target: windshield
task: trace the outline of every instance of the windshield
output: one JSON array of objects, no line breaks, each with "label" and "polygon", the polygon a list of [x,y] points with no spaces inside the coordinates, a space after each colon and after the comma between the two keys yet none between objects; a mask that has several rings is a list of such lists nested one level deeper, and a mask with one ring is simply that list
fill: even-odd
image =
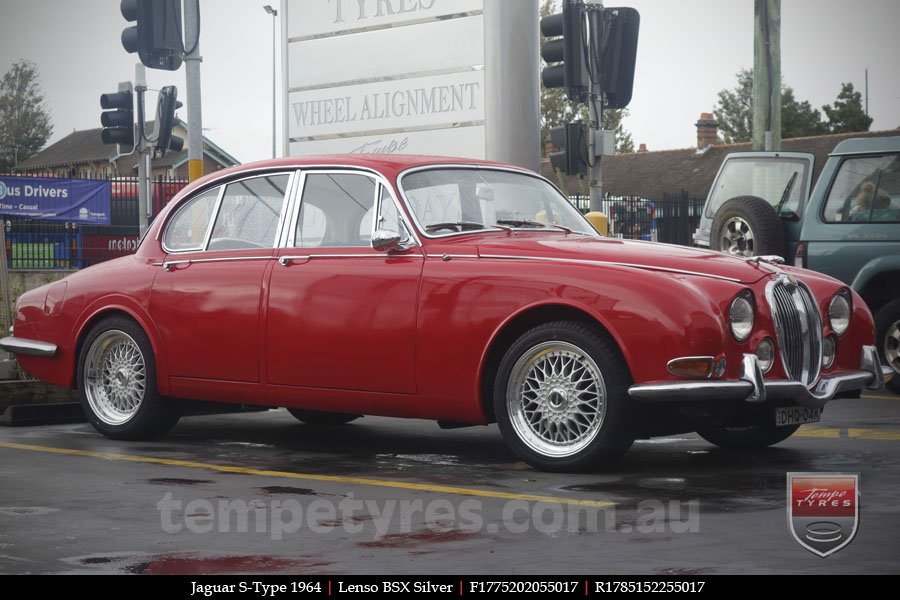
[{"label": "windshield", "polygon": [[712,219],[720,207],[730,199],[742,196],[755,196],[765,200],[778,211],[779,215],[799,214],[806,191],[808,161],[798,159],[780,158],[730,158],[726,163],[712,191],[707,207],[706,216]]},{"label": "windshield", "polygon": [[403,175],[400,185],[419,227],[427,234],[437,236],[495,228],[547,230],[595,236],[599,235],[572,204],[556,189],[543,179],[521,173],[482,168],[436,168]]}]

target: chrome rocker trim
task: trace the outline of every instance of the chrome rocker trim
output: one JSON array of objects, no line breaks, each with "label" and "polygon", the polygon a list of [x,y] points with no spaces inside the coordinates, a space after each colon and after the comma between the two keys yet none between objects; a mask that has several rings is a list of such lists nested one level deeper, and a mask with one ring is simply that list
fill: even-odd
[{"label": "chrome rocker trim", "polygon": [[738,381],[694,381],[655,383],[635,385],[629,388],[629,394],[634,400],[651,402],[732,401],[745,401],[760,404],[768,399],[793,400],[800,405],[819,408],[840,393],[865,389],[872,390],[882,389],[885,380],[893,374],[890,367],[881,366],[875,346],[863,346],[860,370],[822,378],[811,390],[799,382],[791,380],[780,380],[764,381],[757,357],[753,354],[745,354],[742,361],[741,375]]},{"label": "chrome rocker trim", "polygon": [[56,355],[57,350],[57,346],[54,344],[33,340],[13,337],[0,338],[0,348],[10,353],[22,355],[42,357],[52,357]]}]

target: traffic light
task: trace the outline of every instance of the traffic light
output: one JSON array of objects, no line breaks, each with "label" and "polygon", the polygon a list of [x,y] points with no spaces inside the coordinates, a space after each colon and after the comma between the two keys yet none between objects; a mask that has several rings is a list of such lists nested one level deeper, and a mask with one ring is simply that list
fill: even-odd
[{"label": "traffic light", "polygon": [[184,105],[177,100],[177,88],[173,86],[166,86],[161,89],[159,93],[156,122],[158,134],[157,140],[155,144],[156,156],[161,158],[170,150],[177,152],[182,150],[184,143],[183,139],[172,134],[175,123],[175,111]]},{"label": "traffic light", "polygon": [[616,109],[625,108],[630,102],[632,96],[640,18],[638,11],[633,8],[624,7],[622,8],[607,8],[603,10],[604,28],[599,59],[601,67],[600,78],[600,86],[606,98],[606,107]]},{"label": "traffic light", "polygon": [[586,39],[585,22],[584,15],[587,9],[581,0],[563,0],[563,12],[543,17],[540,24],[542,33],[548,40],[541,46],[541,56],[548,65],[542,72],[542,81],[547,88],[565,88],[569,99],[576,102],[586,102],[591,82],[586,59],[587,55],[584,43]]},{"label": "traffic light", "polygon": [[145,67],[173,71],[179,69],[183,61],[184,49],[181,27],[182,19],[181,0],[121,0],[121,12],[126,21],[136,24],[123,30],[121,38],[125,50],[130,53],[137,53]]},{"label": "traffic light", "polygon": [[588,154],[587,139],[587,124],[581,121],[550,129],[551,142],[559,151],[549,153],[549,158],[554,171],[558,170],[567,175],[587,174],[589,165],[587,159]]},{"label": "traffic light", "polygon": [[135,131],[133,87],[130,82],[119,83],[119,92],[102,94],[100,98],[101,108],[105,111],[101,113],[101,123],[103,127],[101,138],[104,144],[118,144],[118,153],[124,155],[133,153],[135,145]]}]

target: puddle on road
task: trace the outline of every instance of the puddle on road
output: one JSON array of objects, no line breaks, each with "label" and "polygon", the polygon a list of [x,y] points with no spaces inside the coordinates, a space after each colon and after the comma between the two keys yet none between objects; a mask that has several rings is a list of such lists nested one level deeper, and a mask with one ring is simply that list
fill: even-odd
[{"label": "puddle on road", "polygon": [[145,483],[153,485],[180,486],[195,486],[215,483],[214,481],[208,480],[193,479],[173,478],[153,478],[142,481]]},{"label": "puddle on road", "polygon": [[172,575],[230,574],[251,573],[281,573],[286,574],[310,570],[314,571],[329,567],[332,563],[313,557],[245,556],[216,556],[193,554],[168,554],[158,555],[113,553],[106,555],[95,555],[64,559],[65,563],[85,567],[109,567],[118,572],[133,574]]},{"label": "puddle on road", "polygon": [[457,529],[433,529],[427,528],[413,532],[388,534],[377,540],[357,543],[360,546],[370,548],[414,548],[423,544],[452,542],[475,538],[476,533]]},{"label": "puddle on road", "polygon": [[564,486],[559,489],[567,491],[598,493],[624,498],[617,502],[617,507],[626,510],[635,509],[642,500],[656,500],[664,502],[675,500],[685,502],[699,498],[702,511],[732,513],[784,508],[786,489],[786,475],[782,473],[719,473],[706,475],[693,475],[685,477],[650,477],[628,476],[611,481]]}]

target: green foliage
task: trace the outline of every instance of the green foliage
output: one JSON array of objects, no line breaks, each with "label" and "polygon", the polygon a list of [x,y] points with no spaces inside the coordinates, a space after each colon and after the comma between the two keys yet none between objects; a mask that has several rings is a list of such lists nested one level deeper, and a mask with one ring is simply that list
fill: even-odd
[{"label": "green foliage", "polygon": [[837,133],[868,131],[873,119],[864,113],[862,103],[861,92],[855,91],[852,83],[843,83],[841,91],[833,105],[827,105],[822,108],[828,119],[828,123],[832,132]]},{"label": "green foliage", "polygon": [[44,94],[41,88],[37,67],[34,63],[21,59],[13,65],[0,81],[0,171],[8,170],[20,162],[32,156],[42,148],[53,131],[50,115],[45,103]]}]

